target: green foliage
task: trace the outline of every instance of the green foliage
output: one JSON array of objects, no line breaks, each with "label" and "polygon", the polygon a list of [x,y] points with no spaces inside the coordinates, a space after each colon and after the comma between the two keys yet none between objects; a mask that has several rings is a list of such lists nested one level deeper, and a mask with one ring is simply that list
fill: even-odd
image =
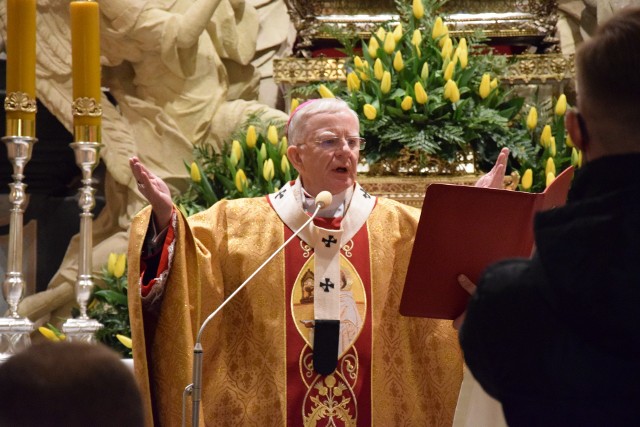
[{"label": "green foliage", "polygon": [[[177,196],[174,201],[184,214],[188,216],[212,206],[217,200],[261,196],[274,192],[289,181],[297,177],[297,173],[290,164],[286,155],[287,142],[284,132],[285,123],[281,121],[263,121],[260,114],[254,114],[248,118],[223,146],[219,154],[209,145],[196,145],[194,156],[194,164],[185,166],[191,173],[192,178],[187,191]],[[251,126],[255,131],[255,141],[251,137]],[[272,140],[268,136],[271,126]],[[197,168],[198,172],[194,174],[193,168]],[[200,178],[197,183],[193,178]],[[243,173],[246,179],[241,179]]]},{"label": "green foliage", "polygon": [[[361,41],[361,53],[350,43],[343,42],[347,56],[346,68],[348,73],[347,82],[312,84],[295,90],[301,96],[310,95],[322,85],[347,102],[359,115],[362,135],[368,141],[364,154],[369,165],[403,156],[406,150],[418,152],[416,157],[424,162],[417,169],[421,171],[440,173],[455,171],[459,165],[468,163],[471,156],[479,170],[489,170],[502,146],[512,148],[512,157],[520,163],[532,162],[531,151],[524,148],[529,140],[526,130],[519,125],[518,118],[524,99],[513,94],[502,86],[498,79],[508,64],[506,57],[494,55],[479,33],[465,39],[452,40],[446,27],[433,37],[438,11],[445,2],[437,0],[423,0],[425,15],[418,19],[413,14],[410,1],[396,3],[399,11],[401,34],[395,24],[384,24],[365,41]],[[391,73],[391,88],[385,91],[380,72],[376,73],[376,60],[382,64],[381,70]],[[451,79],[455,84],[457,96],[446,89],[446,70],[450,63],[455,63]],[[416,89],[416,83],[421,84],[428,96],[427,102],[421,104]],[[490,79],[490,90],[480,95],[480,85],[484,74]],[[374,107],[377,113],[375,119],[368,119],[364,113],[365,104]],[[394,49],[384,48],[387,35],[395,32]],[[393,66],[398,51],[402,58],[403,67]],[[402,101],[409,96],[413,101],[410,108],[403,108]],[[428,167],[434,164],[444,165],[442,170],[433,170]],[[448,39],[452,45],[449,53],[443,51]],[[428,73],[423,72],[426,63]],[[371,46],[377,42],[379,48]]]}]

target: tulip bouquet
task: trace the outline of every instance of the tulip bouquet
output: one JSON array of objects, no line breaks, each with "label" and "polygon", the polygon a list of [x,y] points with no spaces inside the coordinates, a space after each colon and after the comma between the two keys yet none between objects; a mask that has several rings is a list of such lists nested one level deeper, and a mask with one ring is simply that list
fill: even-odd
[{"label": "tulip bouquet", "polygon": [[[101,323],[104,327],[96,332],[96,339],[120,353],[125,357],[131,357],[132,342],[130,337],[131,333],[129,318],[127,293],[126,254],[110,253],[107,264],[102,268],[102,285],[93,289],[87,309],[87,315]],[[49,322],[46,326],[41,326],[37,329],[46,338],[52,341],[65,341],[67,336]],[[74,317],[79,316],[79,310],[76,308],[71,311]]]},{"label": "tulip bouquet", "polygon": [[498,77],[507,64],[506,58],[493,55],[489,47],[483,44],[479,36],[455,38],[450,35],[446,22],[436,13],[444,2],[440,0],[413,0],[412,4],[398,2],[400,22],[384,25],[370,35],[368,42],[363,41],[361,53],[345,42],[347,76],[346,83],[327,83],[306,87],[315,90],[323,97],[337,96],[347,101],[360,116],[361,132],[367,141],[365,155],[369,166],[408,155],[416,173],[451,173],[461,170],[461,165],[472,162],[481,169],[489,167],[502,147],[520,147],[513,151],[514,155],[529,156],[532,150],[527,150],[528,137],[525,128],[513,126],[524,102],[524,98],[513,96],[501,86]]},{"label": "tulip bouquet", "polygon": [[102,285],[94,287],[87,309],[87,315],[101,323],[104,327],[96,332],[96,339],[117,351],[126,357],[131,357],[131,332],[129,318],[127,292],[126,254],[109,253],[107,265],[103,266],[101,277]]},{"label": "tulip bouquet", "polygon": [[[554,103],[550,100],[538,106],[531,106],[526,114],[525,125],[530,135],[531,141],[530,145],[534,150],[534,155],[526,157],[520,164],[520,170],[521,178],[519,188],[524,191],[541,192],[552,182],[556,175],[569,166],[580,167],[582,163],[582,153],[573,144],[565,129],[564,118],[567,108],[567,100],[565,95],[561,94]],[[538,110],[542,111],[540,121],[538,115]]]},{"label": "tulip bouquet", "polygon": [[221,153],[217,153],[210,145],[196,146],[195,159],[191,164],[184,164],[190,172],[191,180],[189,189],[175,198],[175,202],[184,214],[188,216],[207,208],[223,198],[229,199],[261,196],[275,191],[283,185],[297,176],[297,172],[291,167],[286,154],[288,143],[284,131],[284,123],[262,121],[258,115],[253,115],[242,125],[240,129],[232,134],[231,139],[223,145]]}]

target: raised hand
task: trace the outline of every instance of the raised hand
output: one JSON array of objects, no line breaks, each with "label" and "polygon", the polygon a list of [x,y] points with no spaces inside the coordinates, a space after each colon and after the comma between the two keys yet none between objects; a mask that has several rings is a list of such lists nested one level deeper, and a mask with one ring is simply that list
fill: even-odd
[{"label": "raised hand", "polygon": [[158,177],[140,162],[138,158],[134,156],[129,159],[129,164],[132,171],[133,175],[137,182],[137,187],[140,192],[149,202],[152,208],[156,224],[161,230],[170,223],[173,210],[173,204],[170,191],[167,185],[162,179]]},{"label": "raised hand", "polygon": [[500,153],[493,167],[489,172],[478,179],[474,186],[488,188],[496,188],[498,189],[503,188],[504,178],[509,152],[509,148],[503,148]]}]

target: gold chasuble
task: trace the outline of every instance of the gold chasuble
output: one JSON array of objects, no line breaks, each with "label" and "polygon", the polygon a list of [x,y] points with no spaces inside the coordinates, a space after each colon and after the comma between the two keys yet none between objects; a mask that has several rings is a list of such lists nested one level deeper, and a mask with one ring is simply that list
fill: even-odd
[{"label": "gold chasuble", "polygon": [[[390,200],[373,198],[357,185],[344,218],[316,219],[315,227],[329,232],[323,243],[333,243],[333,230],[339,231],[339,278],[329,281],[316,277],[316,256],[308,233],[296,238],[234,298],[206,328],[201,341],[204,353],[201,424],[211,426],[451,426],[462,375],[462,357],[451,321],[401,317],[398,309],[420,211]],[[295,231],[295,222],[306,216],[297,202],[293,219],[282,213],[278,200],[288,198],[291,204],[297,187],[288,184],[278,193],[262,198],[221,201],[210,209],[186,219],[179,214],[175,226],[175,246],[170,247],[169,275],[160,284],[162,293],[152,310],[142,305],[140,295],[140,255],[150,216],[148,207],[135,217],[132,225],[129,252],[129,299],[136,375],[146,399],[148,425],[165,426],[181,425],[183,389],[192,382],[193,344],[201,322]],[[313,370],[313,336],[318,302],[327,288],[339,302],[339,340],[337,369],[323,377]],[[371,206],[370,213],[354,231],[350,210],[357,204]],[[187,419],[192,412],[188,398]]]}]

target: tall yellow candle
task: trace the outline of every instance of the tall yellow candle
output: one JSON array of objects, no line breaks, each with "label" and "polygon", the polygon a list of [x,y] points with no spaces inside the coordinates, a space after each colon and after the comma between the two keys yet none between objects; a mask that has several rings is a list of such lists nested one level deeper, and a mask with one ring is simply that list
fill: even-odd
[{"label": "tall yellow candle", "polygon": [[6,132],[7,136],[35,136],[35,79],[36,57],[36,0],[7,0],[7,28],[6,51],[7,58],[6,83],[6,91],[9,105],[6,110],[7,127]]},{"label": "tall yellow candle", "polygon": [[95,1],[72,1],[70,5],[72,56],[72,69],[74,109],[74,132],[76,141],[89,141],[100,142],[101,109],[100,105],[101,99],[100,37],[99,14],[99,4]]}]

